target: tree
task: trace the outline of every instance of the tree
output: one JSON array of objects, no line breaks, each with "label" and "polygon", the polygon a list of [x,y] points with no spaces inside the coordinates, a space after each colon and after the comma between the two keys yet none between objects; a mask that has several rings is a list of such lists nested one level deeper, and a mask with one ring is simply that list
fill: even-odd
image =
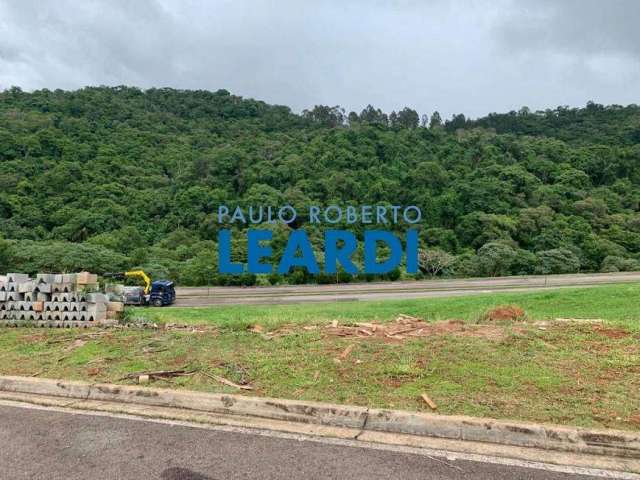
[{"label": "tree", "polygon": [[452,255],[440,249],[419,250],[419,267],[422,272],[430,275],[433,277],[446,272],[455,263],[455,256]]},{"label": "tree", "polygon": [[359,120],[364,123],[375,124],[384,126],[388,126],[388,116],[379,109],[374,108],[370,103],[365,109],[363,109],[359,117]]},{"label": "tree", "polygon": [[607,256],[603,261],[600,270],[602,272],[609,272],[632,271],[636,271],[640,270],[640,263],[638,260],[634,259],[625,258],[617,256]]},{"label": "tree", "polygon": [[391,127],[396,129],[401,128],[401,126],[398,121],[398,114],[394,111],[392,111],[389,115],[388,120],[389,118],[389,124]]},{"label": "tree", "polygon": [[442,126],[442,120],[440,115],[438,111],[434,111],[434,112],[431,117],[429,124],[429,128],[433,129],[438,128]]},{"label": "tree", "polygon": [[304,110],[302,113],[303,117],[308,119],[315,123],[325,127],[332,128],[342,125],[345,120],[345,110],[339,106],[335,106],[331,107],[322,105],[317,105],[311,110]]},{"label": "tree", "polygon": [[450,131],[455,131],[459,129],[462,129],[466,127],[466,118],[464,114],[454,114],[452,119],[445,122],[445,128]]},{"label": "tree", "polygon": [[459,240],[454,231],[449,229],[437,228],[428,228],[423,236],[423,242],[427,245],[433,247],[437,247],[440,249],[451,252],[457,252],[460,246]]},{"label": "tree", "polygon": [[574,273],[578,272],[580,268],[580,260],[570,249],[561,248],[538,252],[537,255],[540,265],[537,273],[546,274],[551,274]]},{"label": "tree", "polygon": [[360,119],[357,113],[353,111],[351,111],[348,115],[348,122],[350,126],[354,125],[358,123]]},{"label": "tree", "polygon": [[510,273],[516,275],[528,275],[536,273],[539,264],[539,260],[535,253],[524,249],[516,249],[516,253],[514,258],[510,267]]},{"label": "tree", "polygon": [[476,259],[477,271],[484,275],[493,277],[509,275],[511,272],[511,268],[517,254],[514,248],[506,244],[498,242],[489,242],[484,245],[478,250]]},{"label": "tree", "polygon": [[406,107],[397,113],[397,124],[402,128],[412,129],[418,127],[420,119],[418,113],[414,110]]},{"label": "tree", "polygon": [[10,242],[6,240],[0,234],[0,272],[7,272],[11,264],[11,252],[10,250],[11,246]]},{"label": "tree", "polygon": [[459,239],[466,245],[474,247],[480,247],[488,242],[496,240],[500,240],[511,241],[511,235],[516,233],[516,224],[514,219],[507,215],[501,215],[489,214],[479,211],[475,211],[460,218],[456,231]]}]

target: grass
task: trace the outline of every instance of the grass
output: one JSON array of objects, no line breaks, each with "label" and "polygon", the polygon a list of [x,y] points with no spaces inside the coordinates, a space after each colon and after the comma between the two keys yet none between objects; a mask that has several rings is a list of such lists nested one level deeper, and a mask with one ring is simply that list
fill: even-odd
[{"label": "grass", "polygon": [[[640,288],[637,284],[603,287],[420,300],[279,306],[222,307],[199,309],[144,309],[160,322],[213,323],[217,326],[186,331],[155,329],[66,330],[0,329],[0,373],[121,383],[126,373],[184,368],[219,375],[237,383],[249,382],[255,389],[245,394],[417,410],[429,410],[419,397],[425,391],[438,405],[438,413],[484,416],[564,424],[640,430],[640,332],[636,307]],[[360,339],[323,335],[321,329],[309,330],[302,327],[311,323],[391,320],[400,312],[432,319],[456,318],[475,321],[487,307],[505,303],[518,303],[529,313],[529,322],[501,324],[504,334],[497,337],[442,335],[393,341],[381,337]],[[213,380],[209,375],[199,374],[151,383],[155,386],[221,392],[238,392]],[[538,324],[532,321],[557,317],[605,318],[605,324]],[[269,339],[244,327],[260,323],[267,331],[285,324],[299,324],[286,335]],[[349,357],[341,360],[340,355],[351,344],[355,345]]]},{"label": "grass", "polygon": [[537,292],[520,292],[473,295],[456,297],[403,300],[363,301],[265,306],[261,305],[219,306],[192,308],[136,309],[133,315],[161,323],[212,324],[227,328],[242,330],[253,324],[260,324],[269,328],[275,328],[284,324],[329,323],[334,320],[355,322],[375,320],[380,321],[391,321],[400,312],[430,320],[453,319],[475,320],[482,311],[499,304],[517,304],[524,308],[530,317],[539,320],[561,317],[572,318],[601,318],[632,329],[640,329],[640,311],[636,308],[640,297],[640,284],[625,284],[584,288],[556,289]]}]

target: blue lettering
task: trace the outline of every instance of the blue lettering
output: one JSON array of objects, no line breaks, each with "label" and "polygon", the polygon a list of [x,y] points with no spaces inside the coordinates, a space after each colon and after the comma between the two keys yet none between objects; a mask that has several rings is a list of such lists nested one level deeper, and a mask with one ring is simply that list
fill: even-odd
[{"label": "blue lettering", "polygon": [[[290,235],[282,257],[277,270],[281,274],[286,274],[294,266],[298,266],[305,267],[310,274],[319,274],[319,267],[316,260],[309,240],[305,231],[301,230],[295,230]],[[303,255],[295,257],[295,254],[299,249]]]},{"label": "blue lettering", "polygon": [[272,238],[272,232],[269,230],[262,230],[250,229],[248,232],[248,271],[255,274],[272,272],[272,264],[265,264],[260,262],[261,259],[272,255],[272,248],[269,246],[262,246],[259,241],[270,241]]},{"label": "blue lettering", "polygon": [[[355,235],[349,231],[337,230],[330,230],[325,233],[325,264],[324,268],[326,273],[337,273],[337,264],[339,261],[347,273],[353,274],[357,274],[358,270],[351,260],[351,256],[355,251],[357,247],[357,241]],[[344,243],[343,248],[338,248],[338,243],[341,239]]]},{"label": "blue lettering", "polygon": [[418,230],[412,229],[407,231],[406,244],[406,269],[407,273],[414,274],[418,272]]},{"label": "blue lettering", "polygon": [[[364,232],[364,255],[365,273],[374,274],[382,274],[390,272],[399,265],[402,255],[402,247],[398,238],[388,231],[376,230],[370,230]],[[391,251],[388,259],[379,263],[376,261],[377,257],[377,242],[381,241],[387,244]]]},{"label": "blue lettering", "polygon": [[219,230],[218,236],[219,252],[219,270],[221,273],[240,274],[243,272],[243,265],[239,263],[231,263],[231,231],[227,229]]}]

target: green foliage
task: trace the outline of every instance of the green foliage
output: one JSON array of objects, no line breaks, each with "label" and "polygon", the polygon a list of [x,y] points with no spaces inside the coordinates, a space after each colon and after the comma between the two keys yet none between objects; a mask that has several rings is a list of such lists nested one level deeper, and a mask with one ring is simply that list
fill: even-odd
[{"label": "green foliage", "polygon": [[638,260],[634,259],[623,258],[615,256],[607,256],[603,261],[601,268],[601,272],[608,272],[631,271],[636,271],[640,270],[640,263]]},{"label": "green foliage", "polygon": [[11,259],[10,243],[6,240],[0,235],[0,271],[6,272],[9,268]]},{"label": "green foliage", "polygon": [[[183,284],[226,284],[330,282],[353,280],[348,274],[315,278],[297,270],[285,275],[227,277],[217,274],[215,211],[218,205],[281,205],[289,202],[302,212],[308,205],[417,204],[424,212],[420,249],[442,251],[457,258],[439,274],[492,275],[635,269],[640,257],[640,106],[604,106],[591,103],[580,109],[559,108],[543,112],[518,111],[470,120],[459,114],[445,122],[436,111],[430,118],[406,107],[388,114],[369,104],[361,113],[320,105],[297,116],[286,107],[235,96],[224,90],[218,92],[98,87],[74,91],[44,90],[27,93],[15,88],[0,94],[0,230],[6,241],[0,240],[0,267],[4,270],[69,270],[83,268],[99,272],[139,266]],[[321,228],[308,224],[303,214],[294,227],[307,229],[320,259]],[[277,262],[290,228],[274,224],[273,253]],[[234,251],[235,261],[247,261],[241,228],[235,229]],[[335,225],[353,230],[361,239],[364,225]],[[403,224],[389,227],[401,235],[407,226]],[[397,278],[398,271],[381,278]],[[375,280],[381,277],[369,276],[358,279]]]},{"label": "green foliage", "polygon": [[476,270],[480,275],[487,276],[502,276],[507,275],[511,272],[511,267],[516,258],[517,254],[516,250],[509,245],[499,242],[489,242],[482,246],[478,251],[476,259]]},{"label": "green foliage", "polygon": [[58,241],[39,241],[23,240],[19,241],[9,240],[10,264],[10,270],[30,273],[43,272],[72,272],[85,270],[100,273],[115,271],[120,271],[129,267],[129,259],[122,254],[103,247],[86,243],[77,243]]},{"label": "green foliage", "polygon": [[558,248],[539,252],[538,256],[540,264],[538,269],[538,273],[545,274],[551,274],[574,273],[578,271],[580,267],[580,260],[571,250],[564,248]]}]

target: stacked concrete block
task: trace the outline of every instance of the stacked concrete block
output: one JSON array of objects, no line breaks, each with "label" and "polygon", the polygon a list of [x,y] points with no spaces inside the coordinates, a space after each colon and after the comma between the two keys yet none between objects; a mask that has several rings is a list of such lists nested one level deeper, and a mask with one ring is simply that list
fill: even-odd
[{"label": "stacked concrete block", "polygon": [[110,300],[107,304],[106,318],[109,320],[116,320],[122,317],[122,314],[124,310],[124,303],[120,301],[112,301]]},{"label": "stacked concrete block", "polygon": [[96,274],[92,274],[88,272],[81,272],[75,275],[75,282],[78,291],[89,293],[98,291],[98,280]]},{"label": "stacked concrete block", "polygon": [[33,291],[37,293],[48,294],[52,293],[53,289],[53,283],[49,283],[39,282],[35,287]]},{"label": "stacked concrete block", "polygon": [[6,281],[9,283],[15,283],[13,284],[27,282],[31,279],[30,278],[28,274],[18,273],[7,273],[6,277]]},{"label": "stacked concrete block", "polygon": [[114,302],[105,294],[98,291],[97,275],[86,272],[75,274],[55,274],[41,273],[32,278],[25,274],[11,273],[0,277],[0,322],[11,325],[34,324],[41,326],[83,326],[114,323],[121,318],[124,305],[120,302]]},{"label": "stacked concrete block", "polygon": [[55,283],[55,274],[45,273],[40,273],[35,276],[35,281],[37,284],[44,283]]}]

